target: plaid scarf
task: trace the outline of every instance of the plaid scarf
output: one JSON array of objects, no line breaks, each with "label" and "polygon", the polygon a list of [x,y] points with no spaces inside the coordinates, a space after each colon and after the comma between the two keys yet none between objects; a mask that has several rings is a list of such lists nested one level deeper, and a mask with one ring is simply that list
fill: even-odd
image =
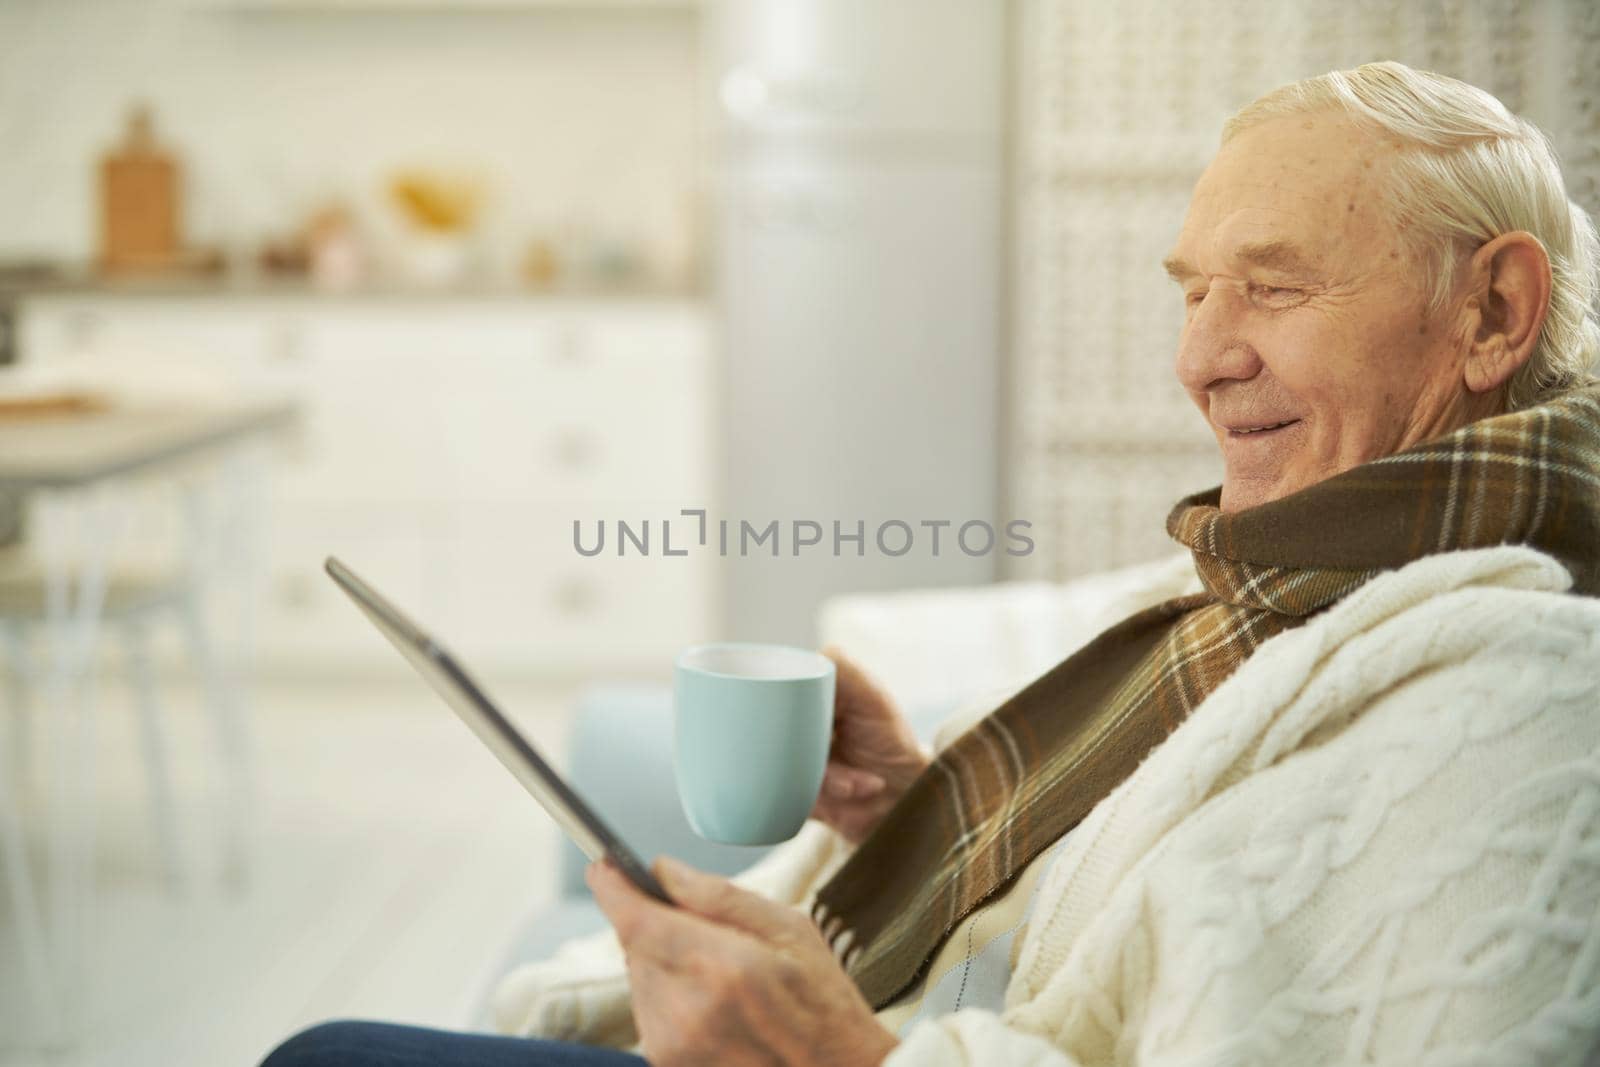
[{"label": "plaid scarf", "polygon": [[1557,558],[1573,575],[1575,593],[1600,595],[1600,389],[1584,388],[1535,407],[1478,421],[1445,436],[1352,469],[1277,501],[1226,515],[1219,511],[1220,488],[1179,501],[1166,522],[1170,535],[1191,549],[1205,592],[1169,601],[1125,619],[1035,680],[945,749],[817,896],[812,915],[874,1009],[891,1003],[923,974],[931,958],[961,920],[1003,891],[1032,860],[1072,828],[1265,641],[1304,622],[1375,576],[1426,555],[1503,544],[1528,544]]}]

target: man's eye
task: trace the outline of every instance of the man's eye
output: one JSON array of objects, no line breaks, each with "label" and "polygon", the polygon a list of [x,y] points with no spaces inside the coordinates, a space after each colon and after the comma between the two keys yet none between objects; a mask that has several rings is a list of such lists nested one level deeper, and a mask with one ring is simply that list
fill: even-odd
[{"label": "man's eye", "polygon": [[1185,294],[1185,302],[1188,307],[1197,307],[1204,299],[1207,294],[1207,290],[1197,290]]},{"label": "man's eye", "polygon": [[1250,288],[1252,295],[1256,298],[1272,304],[1284,304],[1297,302],[1303,294],[1303,290],[1287,287],[1280,287],[1252,284]]}]

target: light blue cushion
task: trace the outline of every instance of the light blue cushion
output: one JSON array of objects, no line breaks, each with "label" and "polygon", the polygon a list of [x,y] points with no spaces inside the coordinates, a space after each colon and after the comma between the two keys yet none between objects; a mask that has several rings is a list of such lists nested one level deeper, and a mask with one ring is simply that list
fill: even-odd
[{"label": "light blue cushion", "polygon": [[[691,829],[679,803],[673,777],[672,754],[672,692],[669,686],[609,685],[590,688],[579,699],[569,751],[569,772],[573,785],[610,827],[647,862],[663,852],[704,870],[730,875],[747,867],[767,851],[765,847],[724,846],[703,840]],[[588,895],[582,875],[588,861],[571,841],[563,839],[559,890],[564,895]]]},{"label": "light blue cushion", "polygon": [[603,929],[607,921],[598,906],[591,898],[565,897],[537,915],[519,934],[516,940],[507,950],[505,971],[518,964],[547,958],[566,941]]}]

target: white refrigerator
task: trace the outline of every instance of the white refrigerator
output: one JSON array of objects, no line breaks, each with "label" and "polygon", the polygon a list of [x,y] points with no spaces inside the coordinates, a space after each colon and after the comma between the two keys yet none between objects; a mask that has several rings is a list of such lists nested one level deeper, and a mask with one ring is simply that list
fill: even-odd
[{"label": "white refrigerator", "polygon": [[[722,560],[725,630],[738,639],[810,642],[817,604],[838,592],[971,584],[994,579],[1005,540],[980,553],[982,529],[957,545],[955,531],[977,521],[1001,531],[999,417],[1007,4],[996,0],[724,0],[708,8],[706,51],[711,122],[713,272],[724,373],[722,517],[760,529],[778,520],[778,551],[732,539]],[[801,546],[815,531],[799,522],[821,526],[822,543]]]}]

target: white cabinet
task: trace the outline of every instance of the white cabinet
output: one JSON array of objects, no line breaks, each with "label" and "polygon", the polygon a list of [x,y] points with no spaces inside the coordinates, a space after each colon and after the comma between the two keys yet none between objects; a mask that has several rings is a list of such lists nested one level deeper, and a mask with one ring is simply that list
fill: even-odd
[{"label": "white cabinet", "polygon": [[320,571],[324,557],[338,554],[473,663],[508,671],[665,670],[677,647],[712,635],[715,625],[712,556],[581,556],[573,546],[572,522],[662,520],[683,508],[709,507],[712,490],[712,351],[704,308],[683,300],[428,299],[40,295],[24,302],[20,333],[24,360],[98,367],[117,380],[178,392],[216,389],[288,392],[302,403],[302,424],[279,445],[268,521],[269,582],[259,638],[261,659],[275,669],[363,668],[395,662],[393,653]]}]

